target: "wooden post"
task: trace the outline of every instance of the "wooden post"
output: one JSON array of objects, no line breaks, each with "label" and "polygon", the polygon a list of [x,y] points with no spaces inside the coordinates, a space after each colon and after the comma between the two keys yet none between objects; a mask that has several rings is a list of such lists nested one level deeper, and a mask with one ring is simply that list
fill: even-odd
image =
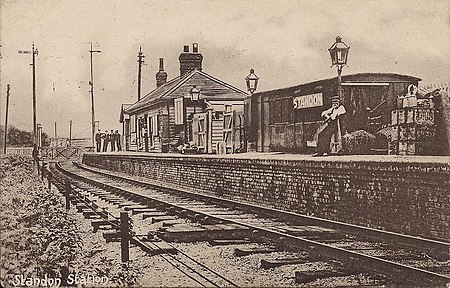
[{"label": "wooden post", "polygon": [[69,129],[69,147],[71,147],[72,141],[72,120],[70,120]]},{"label": "wooden post", "polygon": [[49,170],[45,173],[47,173],[48,186],[48,190],[51,191],[51,184],[52,178],[52,174]]},{"label": "wooden post", "polygon": [[120,225],[121,249],[121,261],[124,262],[128,262],[129,260],[129,231],[129,217],[128,212],[120,212]]},{"label": "wooden post", "polygon": [[43,181],[45,176],[46,163],[44,162],[42,163],[41,172],[41,181]]},{"label": "wooden post", "polygon": [[6,103],[6,110],[5,123],[4,140],[4,147],[3,154],[6,155],[7,151],[7,139],[8,115],[9,102],[10,90],[10,84],[7,84],[7,88]]},{"label": "wooden post", "polygon": [[71,186],[70,182],[67,178],[65,182],[65,189],[66,205],[66,209],[69,210],[70,210],[70,202]]}]

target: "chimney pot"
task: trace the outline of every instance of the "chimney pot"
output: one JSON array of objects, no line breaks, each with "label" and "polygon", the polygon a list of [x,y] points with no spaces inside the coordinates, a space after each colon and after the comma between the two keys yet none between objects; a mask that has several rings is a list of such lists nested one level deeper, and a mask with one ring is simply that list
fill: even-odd
[{"label": "chimney pot", "polygon": [[201,71],[202,69],[202,62],[203,58],[202,54],[198,53],[198,43],[193,43],[193,53],[189,53],[189,46],[184,46],[184,52],[180,54],[179,58],[180,68],[180,76],[183,76],[188,73],[195,69]]},{"label": "chimney pot", "polygon": [[163,58],[159,58],[159,70],[156,74],[156,86],[159,87],[167,82],[167,74],[164,70],[164,62]]},{"label": "chimney pot", "polygon": [[163,58],[159,58],[159,71],[164,71],[164,62]]}]

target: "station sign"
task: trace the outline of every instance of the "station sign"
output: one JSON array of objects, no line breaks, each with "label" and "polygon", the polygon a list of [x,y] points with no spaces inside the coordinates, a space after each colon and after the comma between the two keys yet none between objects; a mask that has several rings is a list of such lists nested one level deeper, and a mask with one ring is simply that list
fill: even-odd
[{"label": "station sign", "polygon": [[295,109],[299,109],[306,108],[323,106],[323,97],[322,93],[316,93],[314,94],[305,95],[294,97],[293,100],[293,108]]}]

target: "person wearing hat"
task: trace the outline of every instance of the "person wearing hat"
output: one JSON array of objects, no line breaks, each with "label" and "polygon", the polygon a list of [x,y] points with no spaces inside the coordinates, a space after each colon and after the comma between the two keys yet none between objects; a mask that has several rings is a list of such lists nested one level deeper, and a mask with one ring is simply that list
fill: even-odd
[{"label": "person wearing hat", "polygon": [[336,99],[332,99],[332,107],[322,112],[320,116],[325,117],[325,123],[328,125],[318,134],[317,153],[313,156],[326,156],[330,154],[331,150],[330,146],[331,140],[332,135],[338,132],[338,117],[346,113],[345,106],[341,105],[339,99],[334,98]]},{"label": "person wearing hat", "polygon": [[115,151],[116,141],[116,135],[115,135],[113,130],[111,130],[110,134],[111,150],[111,151]]},{"label": "person wearing hat", "polygon": [[96,151],[99,152],[101,151],[101,145],[102,135],[100,129],[99,129],[95,136],[96,147]]},{"label": "person wearing hat", "polygon": [[121,146],[120,135],[117,129],[115,132],[115,138],[118,152],[119,151],[123,150],[121,148]]},{"label": "person wearing hat", "polygon": [[101,151],[106,152],[107,152],[107,150],[108,144],[110,140],[110,136],[108,132],[109,131],[105,131],[104,135],[103,136],[103,150]]}]

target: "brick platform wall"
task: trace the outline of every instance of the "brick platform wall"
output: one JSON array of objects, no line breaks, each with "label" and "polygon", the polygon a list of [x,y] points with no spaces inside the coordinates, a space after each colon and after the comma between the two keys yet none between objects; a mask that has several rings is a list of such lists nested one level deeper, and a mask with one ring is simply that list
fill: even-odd
[{"label": "brick platform wall", "polygon": [[436,239],[450,240],[450,184],[450,165],[439,163],[412,163],[349,161],[330,162],[308,160],[302,161],[198,157],[109,155],[85,154],[82,161],[86,164],[96,167],[159,180],[182,186],[201,190],[205,193],[225,198],[253,203],[269,207],[370,227]]}]

